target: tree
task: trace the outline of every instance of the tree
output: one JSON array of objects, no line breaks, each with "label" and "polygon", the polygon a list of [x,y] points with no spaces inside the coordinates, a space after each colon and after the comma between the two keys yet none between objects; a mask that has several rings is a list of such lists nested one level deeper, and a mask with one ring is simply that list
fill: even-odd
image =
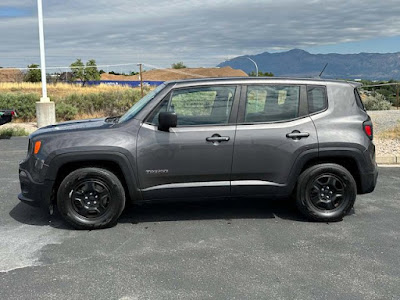
[{"label": "tree", "polygon": [[170,66],[174,69],[181,69],[186,68],[186,67],[183,62],[176,62],[178,63],[174,63]]},{"label": "tree", "polygon": [[89,60],[86,64],[86,67],[84,64],[81,59],[77,59],[75,62],[70,65],[73,80],[77,80],[78,79],[82,82],[82,86],[85,86],[86,82],[92,80],[96,81],[100,80],[100,74],[97,68],[97,67],[96,63],[94,59]]},{"label": "tree", "polygon": [[[262,71],[259,71],[258,74],[259,77],[272,77],[275,75],[271,72],[267,72],[263,73]],[[249,76],[256,76],[256,72],[252,71],[254,72],[249,73]]]},{"label": "tree", "polygon": [[99,81],[101,78],[100,74],[97,68],[96,62],[93,58],[86,63],[85,74],[85,76],[87,81],[93,80],[94,81]]},{"label": "tree", "polygon": [[81,59],[77,59],[75,62],[70,65],[70,66],[72,73],[72,78],[73,80],[77,80],[78,79],[82,81],[82,85],[84,85],[86,80],[85,79],[85,71],[84,64]]},{"label": "tree", "polygon": [[27,73],[25,74],[24,81],[29,82],[40,82],[41,80],[41,71],[40,69],[36,69],[40,66],[36,64],[32,64],[28,66],[29,69]]}]

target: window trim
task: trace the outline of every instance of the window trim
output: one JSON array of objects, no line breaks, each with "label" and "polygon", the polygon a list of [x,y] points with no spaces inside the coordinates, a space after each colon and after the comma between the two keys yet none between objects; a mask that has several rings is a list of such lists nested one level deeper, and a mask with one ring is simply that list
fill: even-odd
[{"label": "window trim", "polygon": [[308,94],[309,88],[314,88],[319,87],[317,88],[322,88],[324,89],[325,101],[325,105],[324,109],[316,111],[311,113],[308,108],[307,112],[308,110],[308,115],[311,116],[327,111],[329,107],[329,103],[328,98],[327,89],[326,85],[317,85],[313,84],[311,85],[307,85],[306,95],[307,103],[308,106]]},{"label": "window trim", "polygon": [[364,104],[361,98],[361,96],[359,92],[358,88],[354,88],[354,94],[357,106],[364,111],[366,111],[365,105]]},{"label": "window trim", "polygon": [[[302,119],[308,116],[308,109],[307,94],[306,85],[302,84],[282,83],[267,83],[269,84],[261,83],[255,84],[248,84],[242,85],[242,89],[241,94],[239,110],[238,114],[237,125],[253,125],[270,124],[274,124],[285,123],[294,121]],[[289,119],[275,121],[255,122],[246,122],[244,118],[245,118],[246,108],[247,94],[247,90],[249,86],[291,86],[300,87],[299,96],[298,117]]]},{"label": "window trim", "polygon": [[172,88],[157,104],[147,115],[144,119],[143,123],[153,126],[157,126],[148,120],[151,115],[152,115],[155,110],[157,110],[164,100],[168,97],[170,102],[173,92],[179,90],[185,90],[197,88],[202,88],[225,87],[235,87],[235,93],[233,99],[231,110],[227,123],[208,124],[190,125],[179,125],[175,128],[199,127],[205,127],[226,126],[230,126],[235,125],[237,120],[238,114],[238,109],[240,98],[241,86],[237,84],[229,84],[217,85],[214,84],[210,85],[203,85],[187,86],[175,88]]}]

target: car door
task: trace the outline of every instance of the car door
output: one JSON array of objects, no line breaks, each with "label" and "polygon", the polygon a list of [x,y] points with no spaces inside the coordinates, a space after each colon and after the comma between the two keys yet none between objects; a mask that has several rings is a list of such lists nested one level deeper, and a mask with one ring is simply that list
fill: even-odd
[{"label": "car door", "polygon": [[239,111],[233,158],[231,189],[233,196],[254,195],[271,195],[286,194],[291,191],[288,187],[289,175],[296,160],[301,154],[310,151],[318,152],[318,142],[315,127],[308,113],[306,87],[302,85],[290,84],[266,84],[264,85],[250,85],[243,87]]},{"label": "car door", "polygon": [[[177,88],[173,89],[160,103],[147,118],[138,133],[137,156],[138,171],[143,200],[173,198],[218,197],[229,196],[235,126],[239,97],[237,86],[216,86],[204,86]],[[168,132],[158,130],[158,114],[165,111],[176,112],[178,121],[176,128],[170,128]]]}]

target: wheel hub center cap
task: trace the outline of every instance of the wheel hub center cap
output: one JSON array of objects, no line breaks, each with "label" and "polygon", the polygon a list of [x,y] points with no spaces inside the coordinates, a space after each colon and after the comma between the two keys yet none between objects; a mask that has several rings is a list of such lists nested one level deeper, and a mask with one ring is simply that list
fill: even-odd
[{"label": "wheel hub center cap", "polygon": [[330,201],[332,201],[332,197],[334,196],[334,189],[332,187],[328,186],[323,186],[321,189],[321,191],[320,196],[321,200]]}]

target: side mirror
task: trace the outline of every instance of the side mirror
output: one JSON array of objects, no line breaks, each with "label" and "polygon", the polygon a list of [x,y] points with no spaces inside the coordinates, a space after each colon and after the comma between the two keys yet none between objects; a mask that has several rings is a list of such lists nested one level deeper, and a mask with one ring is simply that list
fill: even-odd
[{"label": "side mirror", "polygon": [[169,128],[178,126],[177,125],[177,117],[176,113],[172,112],[161,112],[158,117],[159,125],[158,124],[158,129],[162,131],[169,131]]}]

